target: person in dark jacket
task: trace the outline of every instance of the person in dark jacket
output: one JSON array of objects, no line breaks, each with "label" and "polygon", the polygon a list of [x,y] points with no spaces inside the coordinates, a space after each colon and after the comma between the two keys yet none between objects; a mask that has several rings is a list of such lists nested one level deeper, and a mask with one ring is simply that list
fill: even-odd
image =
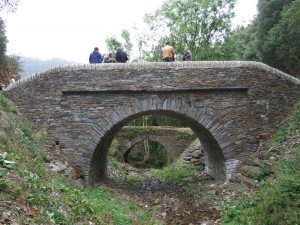
[{"label": "person in dark jacket", "polygon": [[93,52],[90,54],[89,59],[89,63],[93,64],[98,63],[102,63],[103,59],[103,57],[99,51],[99,48],[97,47],[95,47]]},{"label": "person in dark jacket", "polygon": [[192,54],[190,50],[189,51],[189,47],[185,47],[184,52],[185,50],[183,57],[183,61],[192,61]]},{"label": "person in dark jacket", "polygon": [[117,48],[116,57],[116,61],[119,63],[126,63],[128,60],[127,54],[120,48]]}]

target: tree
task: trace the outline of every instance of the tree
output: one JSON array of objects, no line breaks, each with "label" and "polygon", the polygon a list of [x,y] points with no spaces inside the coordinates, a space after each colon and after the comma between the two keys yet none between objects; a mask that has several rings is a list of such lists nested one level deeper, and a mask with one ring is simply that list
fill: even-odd
[{"label": "tree", "polygon": [[0,11],[2,11],[6,10],[8,12],[15,12],[17,9],[19,2],[19,0],[0,0]]},{"label": "tree", "polygon": [[146,51],[144,50],[144,46],[148,45],[147,44],[147,35],[142,33],[141,34],[137,34],[135,38],[136,38],[136,40],[138,48],[138,56],[133,59],[132,62],[145,62],[146,60]]},{"label": "tree", "polygon": [[108,51],[115,52],[115,51],[117,48],[122,46],[122,43],[120,41],[119,42],[115,36],[111,37],[106,38],[106,40],[105,40]]},{"label": "tree", "polygon": [[[8,83],[11,75],[15,74],[19,80],[20,78],[20,72],[22,71],[22,67],[20,61],[20,57],[16,56],[6,56],[7,46],[8,40],[6,36],[6,30],[5,23],[1,17],[0,18],[0,78],[2,83]],[[19,3],[19,0],[0,0],[0,12],[5,10],[8,12],[15,12]]]},{"label": "tree", "polygon": [[[212,58],[211,49],[211,45],[223,39],[224,37],[230,30],[231,19],[234,15],[233,9],[236,0],[166,0],[160,9],[153,13],[145,15],[145,21],[150,27],[151,31],[154,31],[154,35],[159,35],[159,40],[169,39],[177,54],[177,58],[181,58],[184,47],[189,46],[193,54],[194,60],[207,60]],[[161,44],[161,41],[156,42]]]},{"label": "tree", "polygon": [[6,35],[5,24],[2,18],[0,16],[0,66],[4,67],[6,64],[6,60],[5,56],[7,48],[6,47],[8,41]]},{"label": "tree", "polygon": [[300,4],[299,0],[259,0],[258,5],[257,30],[256,34],[257,36],[257,53],[260,60],[265,63],[276,68],[299,77],[300,77],[300,62],[299,64],[300,57],[299,36],[300,32],[299,28],[300,18]]},{"label": "tree", "polygon": [[119,47],[123,49],[127,54],[129,58],[132,50],[133,45],[130,41],[130,35],[129,31],[124,29],[124,30],[121,31],[121,36],[123,39],[123,41],[119,41],[115,36],[109,37],[107,37],[105,41],[107,46],[107,49],[110,51],[115,53],[116,49]]},{"label": "tree", "polygon": [[12,73],[13,74],[17,76],[17,79],[21,79],[21,72],[23,72],[23,66],[21,60],[22,58],[20,56],[16,55],[9,55],[11,56],[6,56],[7,67]]},{"label": "tree", "polygon": [[[16,55],[6,56],[7,44],[8,40],[6,36],[5,24],[2,18],[0,16],[0,68],[2,69],[1,74],[7,74],[4,76],[6,76],[2,82],[9,80],[9,77],[11,73],[16,75],[19,80],[20,78],[20,72],[22,72],[21,57]],[[6,73],[4,71],[11,71],[8,73]],[[2,78],[3,80],[3,76],[1,76]]]},{"label": "tree", "polygon": [[22,71],[21,58],[21,57],[16,55],[6,56],[7,44],[8,40],[6,36],[5,24],[2,18],[0,16],[0,67],[5,70],[7,69],[12,73],[16,75],[19,80],[20,78],[20,72]]},{"label": "tree", "polygon": [[[156,43],[152,41],[155,39],[151,39],[146,33],[145,37],[146,36],[148,40],[147,44],[146,42],[142,42],[144,43],[144,46],[139,46],[139,52],[140,50],[143,54],[143,61],[154,62],[161,61],[162,57],[162,51],[161,47],[165,45],[165,44],[168,39],[167,37],[161,37]],[[150,44],[150,48],[149,46]],[[148,47],[148,51],[147,49]]]},{"label": "tree", "polygon": [[124,40],[123,45],[124,49],[128,56],[132,55],[131,54],[133,45],[130,41],[130,34],[128,30],[122,30],[121,35],[121,36]]},{"label": "tree", "polygon": [[255,20],[246,27],[242,26],[237,28],[228,34],[223,40],[218,42],[214,44],[211,50],[212,55],[215,60],[245,60],[249,61],[258,60],[256,52],[256,39],[255,34],[256,28],[256,24]]},{"label": "tree", "polygon": [[[271,61],[272,66],[276,67],[293,75],[300,77],[300,46],[299,42],[300,32],[299,26],[300,22],[300,0],[296,0],[284,8],[281,14],[281,20],[271,28],[269,32],[266,40],[264,46],[269,46],[274,47],[275,57],[276,55],[275,63]],[[281,64],[275,64],[279,62]]]}]

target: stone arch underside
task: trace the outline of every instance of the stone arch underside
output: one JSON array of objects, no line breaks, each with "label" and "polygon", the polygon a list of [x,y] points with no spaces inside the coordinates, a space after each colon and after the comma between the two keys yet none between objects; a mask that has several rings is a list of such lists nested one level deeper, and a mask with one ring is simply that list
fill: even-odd
[{"label": "stone arch underside", "polygon": [[125,162],[128,162],[128,156],[130,152],[135,146],[137,144],[142,141],[147,140],[153,141],[158,143],[164,147],[166,149],[164,150],[168,156],[168,161],[169,163],[173,161],[174,161],[174,159],[170,153],[171,152],[172,152],[167,143],[158,136],[152,135],[138,135],[137,137],[130,141],[126,145],[122,146],[122,148],[121,152],[123,153],[123,157]]},{"label": "stone arch underside", "polygon": [[126,162],[127,157],[132,148],[138,143],[146,140],[153,141],[159,144],[164,147],[163,151],[164,151],[168,158],[168,163],[171,163],[180,157],[184,150],[188,148],[196,139],[196,137],[190,128],[183,127],[157,126],[140,126],[136,127],[126,126],[119,132],[115,138],[116,142],[119,144],[120,148],[119,150],[121,155],[123,155],[123,160]]},{"label": "stone arch underside", "polygon": [[[128,158],[130,153],[139,142],[144,141],[155,141],[148,138],[145,138],[133,144],[124,152],[123,157],[124,162],[126,163],[142,166],[146,163],[149,158],[151,153],[149,153],[149,155],[144,154],[144,157],[142,161],[133,161],[129,159]],[[168,164],[172,163],[171,162],[171,158],[170,155],[169,155],[167,150],[163,149],[162,151],[167,155]],[[162,146],[165,148],[165,147],[163,144]],[[156,142],[160,144],[162,143]]]},{"label": "stone arch underside", "polygon": [[[137,117],[148,114],[162,114],[170,116],[175,116],[177,119],[184,120],[187,125],[191,128],[203,146],[205,157],[206,170],[214,179],[221,181],[225,180],[229,172],[226,166],[227,161],[233,160],[226,152],[226,145],[224,145],[224,149],[221,149],[221,145],[228,141],[228,137],[221,124],[215,118],[215,113],[207,109],[199,109],[195,108],[191,105],[185,105],[182,101],[174,99],[165,99],[160,105],[155,100],[150,98],[142,101],[136,101],[136,106],[130,105],[115,108],[113,112],[106,114],[105,121],[111,121],[112,126],[106,131],[104,136],[100,140],[93,154],[90,165],[89,179],[91,183],[103,181],[106,177],[106,164],[108,151],[115,135],[131,120]],[[214,136],[207,127],[209,127],[214,124]]]}]

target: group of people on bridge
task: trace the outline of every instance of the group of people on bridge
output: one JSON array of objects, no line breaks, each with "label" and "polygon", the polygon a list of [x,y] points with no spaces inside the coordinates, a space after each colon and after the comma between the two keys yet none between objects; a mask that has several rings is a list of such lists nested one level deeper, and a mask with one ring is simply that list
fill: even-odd
[{"label": "group of people on bridge", "polygon": [[[93,64],[98,63],[103,63],[101,62],[108,63],[125,63],[129,60],[127,55],[121,48],[117,48],[116,51],[115,58],[113,57],[113,53],[111,52],[108,53],[108,56],[104,57],[99,51],[99,47],[95,47],[92,53],[90,54],[89,59],[89,63]],[[167,41],[165,46],[162,49],[162,57],[164,62],[171,62],[175,61],[175,55],[174,48],[171,46],[169,41]],[[184,49],[184,53],[182,59],[184,61],[192,61],[192,54],[188,46],[187,48],[187,45]]]},{"label": "group of people on bridge", "polygon": [[[175,55],[174,48],[171,46],[169,41],[167,41],[165,47],[162,48],[162,53],[163,61],[166,62],[171,62],[175,61]],[[192,54],[189,48],[189,47],[186,46],[184,50],[184,54],[182,58],[183,61],[192,61]]]},{"label": "group of people on bridge", "polygon": [[90,53],[89,59],[89,63],[93,64],[98,63],[103,63],[101,62],[108,63],[125,63],[129,60],[127,55],[121,48],[117,48],[116,51],[116,55],[114,59],[113,54],[114,53],[110,52],[109,51],[108,56],[104,57],[99,51],[99,48],[97,47],[96,46],[91,54]]}]

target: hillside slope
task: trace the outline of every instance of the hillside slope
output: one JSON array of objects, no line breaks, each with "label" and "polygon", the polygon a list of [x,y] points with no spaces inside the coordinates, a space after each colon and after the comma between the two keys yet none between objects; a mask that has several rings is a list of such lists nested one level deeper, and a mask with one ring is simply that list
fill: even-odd
[{"label": "hillside slope", "polygon": [[237,189],[231,190],[229,195],[223,199],[222,205],[223,209],[222,224],[235,225],[244,224],[267,225],[271,224],[294,225],[299,224],[300,218],[300,125],[300,102],[295,107],[293,114],[281,125],[278,131],[270,141],[262,146],[259,151],[252,155],[239,170],[234,179],[237,182],[246,185]]},{"label": "hillside slope", "polygon": [[46,154],[46,149],[45,142],[46,132],[44,129],[34,134],[27,122],[5,97],[0,91],[0,224],[106,224],[137,224],[141,221],[145,221],[145,224],[153,224],[152,217],[153,209],[142,209],[135,204],[122,199],[117,196],[112,196],[105,187],[101,187],[92,189],[83,187],[78,181],[70,181],[63,175],[57,172],[50,171],[49,166],[52,160],[51,156]]},{"label": "hillside slope", "polygon": [[[159,171],[160,177],[167,180],[165,183],[157,177],[154,184],[149,171],[146,176],[150,183],[145,182],[140,173],[128,178],[125,171],[121,171],[128,180],[119,180],[119,184],[131,181],[131,185],[122,185],[123,189],[115,190],[106,186],[91,188],[84,188],[80,181],[70,180],[61,172],[69,168],[53,170],[55,163],[55,155],[48,152],[45,145],[46,129],[42,128],[37,132],[33,132],[24,118],[0,91],[0,224],[107,224],[179,224],[183,221],[190,221],[186,224],[204,223],[203,219],[208,220],[209,224],[229,224],[233,225],[248,224],[266,225],[271,224],[299,224],[300,214],[300,104],[296,105],[293,115],[285,121],[271,141],[261,146],[260,150],[247,160],[230,183],[220,184],[205,183],[205,185],[195,182],[203,179],[199,176],[200,172],[186,165],[174,164]],[[160,196],[155,184],[167,184],[167,191],[173,191],[169,197],[164,194]],[[188,202],[177,202],[175,198],[176,194],[184,194],[181,190],[189,190]],[[141,194],[146,190],[148,199],[143,202]],[[199,177],[188,177],[192,170]],[[114,160],[113,164],[117,167],[124,167]],[[166,208],[159,203],[167,199]],[[174,191],[168,188],[174,186]]]}]

